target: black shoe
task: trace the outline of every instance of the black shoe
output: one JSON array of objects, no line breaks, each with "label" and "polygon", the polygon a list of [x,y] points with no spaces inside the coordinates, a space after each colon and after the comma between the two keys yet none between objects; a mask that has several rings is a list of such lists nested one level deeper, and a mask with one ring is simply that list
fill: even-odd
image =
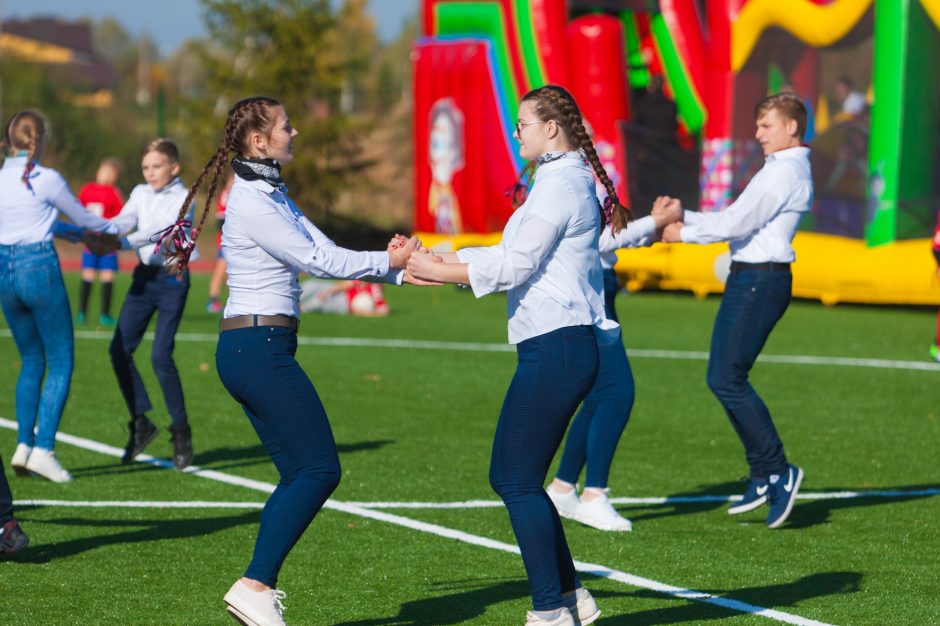
[{"label": "black shoe", "polygon": [[157,436],[159,429],[145,416],[141,415],[129,422],[130,437],[123,456],[121,460],[121,464],[128,464],[139,454],[143,451],[148,444]]},{"label": "black shoe", "polygon": [[5,524],[0,529],[0,552],[14,553],[26,547],[29,542],[29,538],[21,528],[16,520],[12,519]]},{"label": "black shoe", "polygon": [[173,452],[172,461],[175,468],[179,470],[183,470],[191,464],[193,457],[193,451],[191,435],[191,427],[187,424],[183,424],[182,426],[170,426],[171,440],[173,444]]}]

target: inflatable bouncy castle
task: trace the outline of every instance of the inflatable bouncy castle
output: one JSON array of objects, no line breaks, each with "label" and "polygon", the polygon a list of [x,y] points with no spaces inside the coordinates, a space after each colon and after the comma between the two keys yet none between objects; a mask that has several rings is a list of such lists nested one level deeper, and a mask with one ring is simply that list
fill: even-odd
[{"label": "inflatable bouncy castle", "polygon": [[[940,0],[422,0],[422,35],[414,47],[415,228],[426,242],[446,248],[495,242],[512,209],[508,194],[523,168],[512,133],[520,97],[528,90],[549,83],[564,85],[577,99],[608,173],[637,215],[646,215],[656,194],[676,195],[691,210],[719,211],[731,203],[763,161],[754,137],[753,106],[765,95],[786,89],[800,95],[810,112],[811,127],[806,139],[811,149],[816,199],[795,240],[794,294],[827,302],[940,304],[940,288],[928,241],[940,203]],[[727,246],[655,245],[648,249],[621,251],[617,270],[629,288],[687,289],[701,295],[721,291],[728,262]]]}]

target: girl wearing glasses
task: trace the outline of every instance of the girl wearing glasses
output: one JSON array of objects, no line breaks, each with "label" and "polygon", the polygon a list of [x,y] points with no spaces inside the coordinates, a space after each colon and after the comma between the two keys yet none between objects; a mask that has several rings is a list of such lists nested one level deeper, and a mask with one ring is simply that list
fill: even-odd
[{"label": "girl wearing glasses", "polygon": [[[570,626],[593,623],[601,613],[593,599],[578,580],[558,513],[542,486],[572,415],[593,385],[598,368],[598,346],[618,339],[618,325],[605,316],[598,240],[601,229],[609,223],[617,232],[630,220],[629,211],[619,203],[614,186],[603,169],[573,97],[561,87],[550,85],[530,91],[521,101],[515,135],[520,144],[520,156],[539,165],[528,197],[508,221],[500,244],[491,247],[467,248],[454,253],[411,255],[407,268],[411,276],[430,282],[469,284],[478,297],[498,291],[507,291],[509,342],[517,345],[518,365],[506,396],[496,430],[491,460],[490,482],[507,507],[529,579],[534,609],[527,614],[527,626]],[[595,195],[595,173],[609,193],[602,208]]]}]

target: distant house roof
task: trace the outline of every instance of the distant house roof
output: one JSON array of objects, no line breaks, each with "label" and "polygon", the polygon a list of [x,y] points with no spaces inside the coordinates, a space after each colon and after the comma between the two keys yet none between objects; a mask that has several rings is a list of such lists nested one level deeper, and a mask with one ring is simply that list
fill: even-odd
[{"label": "distant house roof", "polygon": [[4,21],[0,35],[0,47],[2,51],[31,61],[65,67],[62,77],[75,85],[93,89],[113,89],[117,80],[116,74],[110,63],[94,52],[90,24],[82,22],[66,22],[52,18],[39,18],[24,21],[14,20]]}]

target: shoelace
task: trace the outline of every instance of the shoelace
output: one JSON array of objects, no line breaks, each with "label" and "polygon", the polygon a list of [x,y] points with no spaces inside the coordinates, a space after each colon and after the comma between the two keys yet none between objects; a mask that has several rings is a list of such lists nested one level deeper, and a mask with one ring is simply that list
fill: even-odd
[{"label": "shoelace", "polygon": [[286,592],[279,589],[273,589],[271,593],[274,606],[279,615],[282,615],[286,608],[282,602],[286,597]]}]

